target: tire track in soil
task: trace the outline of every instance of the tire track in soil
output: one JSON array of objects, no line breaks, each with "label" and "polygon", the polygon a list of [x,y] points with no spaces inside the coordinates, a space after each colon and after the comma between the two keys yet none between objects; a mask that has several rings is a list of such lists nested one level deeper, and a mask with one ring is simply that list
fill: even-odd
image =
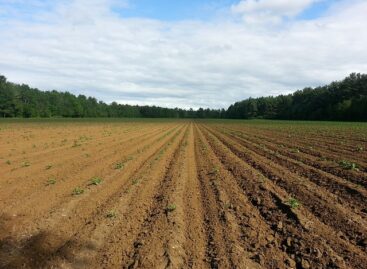
[{"label": "tire track in soil", "polygon": [[[12,245],[13,249],[19,249],[26,253],[15,253],[15,257],[6,257],[6,252],[0,253],[0,256],[5,256],[8,261],[8,266],[15,264],[12,268],[19,266],[20,262],[28,263],[39,268],[45,265],[48,257],[58,257],[63,255],[62,251],[62,247],[70,241],[74,243],[73,239],[77,232],[92,224],[89,219],[93,219],[96,216],[100,216],[105,217],[105,211],[103,208],[107,205],[113,205],[123,194],[130,185],[125,184],[130,177],[142,170],[156,156],[160,156],[162,148],[167,145],[171,139],[177,137],[182,131],[183,125],[177,132],[165,139],[157,145],[145,153],[144,157],[141,155],[141,160],[134,165],[131,165],[124,175],[124,178],[113,182],[109,185],[107,189],[103,189],[95,190],[95,196],[73,198],[68,203],[70,209],[68,221],[66,223],[63,215],[53,214],[47,219],[41,221],[32,233],[27,233],[26,237],[20,241],[14,242],[13,238],[9,238],[4,244]],[[34,254],[30,256],[38,254],[31,251],[35,248],[42,257],[35,261],[30,260],[26,255]]]},{"label": "tire track in soil", "polygon": [[[283,189],[280,189],[264,174],[250,163],[235,154],[224,144],[207,131],[206,127],[200,126],[209,142],[213,150],[226,168],[232,173],[242,187],[252,204],[257,207],[263,218],[272,228],[276,234],[275,238],[279,238],[278,241],[284,249],[293,260],[298,268],[309,265],[313,268],[362,268],[367,261],[366,254],[348,241],[337,236],[335,232],[326,225],[319,221],[302,206],[296,210],[292,209],[286,202],[289,196]],[[258,178],[258,182],[253,181]]]}]

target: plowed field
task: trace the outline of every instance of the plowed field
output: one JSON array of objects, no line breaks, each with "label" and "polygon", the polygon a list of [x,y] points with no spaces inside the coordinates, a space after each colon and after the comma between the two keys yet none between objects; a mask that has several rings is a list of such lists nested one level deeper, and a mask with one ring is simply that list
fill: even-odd
[{"label": "plowed field", "polygon": [[367,124],[267,122],[263,121],[155,121],[89,122],[4,122],[0,124],[0,268],[275,268],[367,268]]}]

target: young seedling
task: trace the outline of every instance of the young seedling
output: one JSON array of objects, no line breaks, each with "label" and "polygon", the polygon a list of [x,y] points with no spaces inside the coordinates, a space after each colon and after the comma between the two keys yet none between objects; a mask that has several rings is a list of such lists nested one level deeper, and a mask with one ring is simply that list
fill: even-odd
[{"label": "young seedling", "polygon": [[291,208],[294,209],[298,208],[300,206],[300,202],[294,198],[290,198],[288,202]]},{"label": "young seedling", "polygon": [[176,205],[174,204],[170,204],[166,207],[166,211],[167,213],[172,212],[176,210]]},{"label": "young seedling", "polygon": [[118,162],[115,166],[115,169],[118,170],[119,169],[123,169],[124,167],[124,165],[121,161],[119,164]]},{"label": "young seedling", "polygon": [[348,170],[358,170],[357,167],[357,165],[355,163],[344,160],[340,162],[339,163],[339,164],[343,169]]},{"label": "young seedling", "polygon": [[358,146],[357,148],[357,152],[361,152],[365,149],[361,146]]},{"label": "young seedling", "polygon": [[116,218],[117,217],[117,213],[113,210],[112,210],[108,212],[107,211],[106,217],[109,218]]},{"label": "young seedling", "polygon": [[10,165],[11,163],[9,159],[8,161],[7,159],[6,164]]},{"label": "young seedling", "polygon": [[52,168],[52,164],[51,166],[50,164],[46,166],[46,170],[48,170]]},{"label": "young seedling", "polygon": [[78,147],[82,145],[76,140],[74,140],[74,142],[72,146],[73,147]]},{"label": "young seedling", "polygon": [[138,179],[134,179],[132,182],[133,185],[135,185],[139,183]]},{"label": "young seedling", "polygon": [[102,183],[102,179],[98,177],[95,177],[91,179],[90,185],[98,185]]},{"label": "young seedling", "polygon": [[46,182],[46,186],[52,185],[56,184],[56,180],[52,178],[50,179]]},{"label": "young seedling", "polygon": [[74,189],[72,193],[74,195],[80,195],[84,193],[84,189],[83,189],[79,187],[78,187]]},{"label": "young seedling", "polygon": [[27,161],[22,163],[22,167],[29,167],[30,165],[31,164]]},{"label": "young seedling", "polygon": [[216,165],[211,171],[210,174],[217,175],[219,173],[219,169]]}]

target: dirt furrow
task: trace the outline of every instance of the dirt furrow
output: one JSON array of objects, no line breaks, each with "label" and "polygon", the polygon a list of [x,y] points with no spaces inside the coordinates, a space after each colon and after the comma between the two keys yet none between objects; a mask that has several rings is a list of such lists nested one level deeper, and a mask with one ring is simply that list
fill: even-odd
[{"label": "dirt furrow", "polygon": [[220,217],[226,228],[226,238],[230,245],[229,247],[235,268],[256,268],[262,266],[268,268],[287,268],[285,265],[289,258],[280,248],[274,247],[274,235],[270,227],[266,224],[243,192],[236,180],[229,171],[227,171],[210,146],[210,145],[199,129],[197,131],[198,143],[200,147],[203,166],[201,168],[205,170],[207,175],[207,181],[211,183],[217,194],[218,202],[220,209]]},{"label": "dirt furrow", "polygon": [[[3,184],[1,187],[1,193],[0,206],[2,201],[6,201],[6,205],[3,205],[3,208],[9,206],[14,207],[18,204],[24,204],[24,201],[33,200],[33,197],[38,197],[43,192],[52,192],[49,187],[48,180],[53,179],[59,184],[64,184],[70,179],[68,178],[77,177],[82,178],[81,172],[91,169],[103,161],[111,160],[111,164],[119,158],[126,158],[128,154],[132,153],[139,144],[149,143],[155,137],[169,129],[163,129],[149,134],[126,139],[124,141],[110,145],[106,147],[104,145],[92,148],[92,150],[88,151],[88,156],[82,156],[83,152],[77,152],[71,156],[67,154],[63,158],[63,154],[59,159],[57,155],[51,158],[55,160],[38,165],[38,169],[32,166],[32,174],[24,170],[22,176],[19,175],[15,178],[11,184]],[[52,167],[48,170],[46,167],[48,163],[52,163]],[[58,188],[54,188],[55,190],[59,190]]]},{"label": "dirt furrow", "polygon": [[[321,145],[310,144],[305,142],[300,145],[301,141],[306,140],[299,137],[278,137],[271,133],[267,134],[258,134],[259,130],[249,130],[248,133],[242,130],[229,128],[229,131],[250,140],[256,139],[260,144],[270,144],[279,146],[278,150],[286,153],[297,159],[322,170],[344,178],[352,180],[357,175],[356,171],[352,171],[340,169],[340,165],[338,163],[343,160],[353,162],[353,161],[360,165],[361,171],[366,171],[367,163],[365,158],[363,158],[363,151],[359,152],[348,152],[347,154],[340,152],[328,153],[329,147],[324,149]],[[363,177],[366,183],[366,177]],[[356,145],[353,150],[357,149]]]},{"label": "dirt furrow", "polygon": [[275,185],[272,179],[260,169],[258,170],[260,163],[256,165],[250,160],[244,160],[242,154],[234,154],[231,149],[204,129],[204,133],[211,144],[211,146],[228,170],[236,177],[252,203],[256,206],[264,219],[279,236],[279,241],[284,249],[294,259],[298,267],[302,266],[302,261],[306,264],[310,263],[323,268],[346,268],[344,262],[351,264],[353,268],[364,268],[360,266],[366,262],[366,258],[362,251],[348,241],[338,236],[336,232],[321,222],[311,214],[304,207],[294,210],[288,200],[291,195],[286,192]]},{"label": "dirt furrow", "polygon": [[339,204],[350,204],[352,210],[358,213],[365,214],[367,215],[367,191],[360,186],[347,182],[342,179],[322,171],[292,158],[280,151],[270,145],[266,145],[266,149],[258,144],[250,141],[249,139],[239,138],[234,135],[228,134],[231,138],[241,145],[259,154],[293,172],[311,181],[321,187],[325,188],[325,191],[329,191],[334,194],[340,197]]},{"label": "dirt furrow", "polygon": [[[96,258],[96,262],[103,268],[120,267],[127,268],[133,264],[138,264],[141,262],[139,254],[139,248],[144,245],[145,240],[152,231],[153,227],[150,224],[156,221],[160,214],[165,214],[167,205],[162,203],[167,190],[162,187],[167,187],[172,179],[169,172],[179,156],[183,143],[183,135],[173,146],[168,147],[169,152],[163,156],[163,159],[158,163],[154,162],[149,166],[151,170],[140,179],[143,182],[145,182],[141,188],[139,195],[133,196],[129,202],[125,210],[121,211],[121,218],[125,221],[117,223],[102,247]],[[163,255],[158,257],[158,263],[166,261],[166,256],[161,253]],[[164,251],[158,247],[157,251]],[[189,129],[186,128],[185,135]],[[114,244],[105,244],[108,242]]]},{"label": "dirt furrow", "polygon": [[[39,216],[41,212],[48,210],[54,211],[53,206],[60,206],[62,205],[60,201],[67,200],[74,188],[79,187],[84,189],[83,185],[88,186],[92,177],[110,177],[110,175],[117,175],[124,172],[123,166],[121,169],[115,169],[116,164],[120,162],[124,166],[136,156],[143,154],[143,150],[162,139],[176,130],[176,127],[165,132],[159,133],[145,140],[132,143],[123,148],[121,154],[110,154],[104,158],[95,160],[84,166],[78,166],[77,170],[72,169],[61,175],[54,177],[58,181],[53,184],[48,184],[46,179],[42,180],[34,185],[37,189],[24,197],[19,199],[7,199],[7,204],[3,208],[3,214],[8,215],[14,215],[17,217],[13,220],[19,224],[24,217],[29,220],[28,215]],[[48,197],[50,199],[49,203],[42,203],[43,200]]]},{"label": "dirt furrow", "polygon": [[[110,204],[110,208],[130,187],[135,184],[134,181],[128,184],[128,180],[142,169],[144,170],[149,169],[150,162],[156,158],[158,159],[164,152],[162,151],[165,146],[170,147],[171,140],[181,133],[182,127],[177,132],[169,136],[146,151],[144,155],[130,164],[127,171],[125,171],[121,178],[109,181],[108,180],[98,188],[91,189],[89,193],[85,193],[79,197],[66,197],[67,203],[51,213],[50,216],[46,216],[34,224],[23,231],[22,236],[15,238],[10,237],[6,238],[2,241],[4,245],[10,245],[15,250],[20,250],[25,253],[8,253],[5,251],[1,254],[7,258],[8,266],[14,263],[18,264],[23,261],[39,264],[44,264],[49,257],[57,255],[62,255],[57,251],[65,244],[72,239],[76,232],[92,223],[88,220],[94,216],[106,216],[105,207]],[[42,257],[33,257],[35,261],[30,260],[26,255],[35,255],[34,250],[40,253]],[[9,231],[4,231],[4,235],[9,234]],[[15,227],[11,225],[7,227]],[[65,222],[66,218],[69,221]],[[143,168],[145,164],[146,168]]]},{"label": "dirt furrow", "polygon": [[[326,224],[331,226],[338,232],[342,232],[344,237],[357,246],[364,248],[363,243],[367,236],[367,226],[364,220],[358,215],[352,212],[347,208],[339,204],[336,197],[320,191],[320,189],[310,181],[303,180],[300,176],[284,169],[280,166],[270,161],[253,151],[240,145],[234,141],[220,133],[215,133],[216,137],[229,148],[238,156],[242,158],[253,166],[254,168],[258,169],[277,184],[298,199],[317,217]],[[215,131],[211,131],[213,135]]]}]

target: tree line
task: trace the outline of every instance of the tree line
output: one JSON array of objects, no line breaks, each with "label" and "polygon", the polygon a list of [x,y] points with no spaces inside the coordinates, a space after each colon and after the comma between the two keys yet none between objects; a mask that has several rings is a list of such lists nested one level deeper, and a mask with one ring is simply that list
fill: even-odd
[{"label": "tree line", "polygon": [[342,81],[334,82],[324,86],[313,88],[306,88],[287,95],[280,95],[275,97],[271,97],[250,98],[234,104],[230,106],[226,112],[226,117],[231,118],[249,119],[254,118],[279,119],[296,120],[330,120],[353,121],[367,121],[367,74],[353,73]]},{"label": "tree line", "polygon": [[35,88],[31,88],[27,85],[8,82],[4,76],[0,76],[0,117],[73,117],[77,118],[84,117],[103,117],[168,118],[222,118],[245,119],[261,118],[270,119],[305,120],[340,120],[367,121],[367,75],[353,73],[343,80],[320,87],[299,90],[291,94],[247,99],[231,105],[227,110],[221,109],[205,109],[201,108],[197,110],[174,108],[166,108],[155,106],[143,106],[112,103],[107,104],[94,98],[81,95],[76,96],[68,92],[48,91],[41,91]]},{"label": "tree line", "polygon": [[22,117],[26,118],[37,117],[68,117],[81,118],[86,117],[90,118],[95,117],[109,117],[156,118],[225,118],[225,110],[213,109],[205,109],[201,108],[197,110],[189,109],[188,110],[177,108],[166,108],[155,106],[144,106],[121,104],[114,102],[107,104],[92,97],[87,97],[83,95],[74,95],[68,92],[48,91],[41,91],[35,88],[31,88],[27,85],[23,84],[22,85],[9,82],[4,76],[0,76],[0,117]]}]

